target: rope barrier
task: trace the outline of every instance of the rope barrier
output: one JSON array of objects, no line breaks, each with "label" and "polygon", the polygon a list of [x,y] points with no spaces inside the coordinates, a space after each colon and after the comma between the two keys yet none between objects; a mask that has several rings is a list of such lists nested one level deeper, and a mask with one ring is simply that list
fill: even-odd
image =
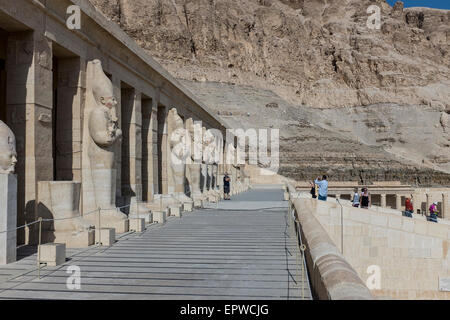
[{"label": "rope barrier", "polygon": [[[59,218],[47,219],[41,218],[37,220],[18,227],[12,229],[8,229],[3,231],[0,231],[0,235],[1,234],[18,230],[26,227],[32,225],[39,223],[40,221],[44,222],[61,221],[74,219],[91,215],[95,213],[98,213],[99,209],[97,209],[84,214],[80,214],[76,216],[72,217],[63,218]],[[121,209],[129,207],[131,207],[131,205],[120,207],[116,209]],[[105,211],[108,209],[101,209],[99,210]]]},{"label": "rope barrier", "polygon": [[[303,243],[301,235],[301,228],[299,220],[296,219],[295,215],[296,209],[290,197],[289,202],[288,214],[291,216],[295,232],[297,239],[299,251],[298,250],[296,256],[297,272],[297,276],[299,276],[299,268],[300,264],[302,265],[301,272],[301,288],[301,292],[302,298],[304,301],[305,297],[306,284],[309,283],[309,278],[306,272],[306,267],[305,252],[307,249],[306,245]],[[300,256],[301,253],[301,258]]]}]

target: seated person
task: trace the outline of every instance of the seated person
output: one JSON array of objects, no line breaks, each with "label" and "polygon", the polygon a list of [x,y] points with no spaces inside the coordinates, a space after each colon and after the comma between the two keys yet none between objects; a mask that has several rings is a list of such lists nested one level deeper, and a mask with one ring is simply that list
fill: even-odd
[{"label": "seated person", "polygon": [[436,202],[432,203],[429,208],[430,215],[428,220],[434,222],[438,223],[437,219],[437,216],[439,212],[438,213],[437,207],[438,203]]},{"label": "seated person", "polygon": [[406,198],[405,203],[405,212],[404,210],[403,215],[411,218],[413,217],[412,215],[414,211],[412,200],[411,198]]}]

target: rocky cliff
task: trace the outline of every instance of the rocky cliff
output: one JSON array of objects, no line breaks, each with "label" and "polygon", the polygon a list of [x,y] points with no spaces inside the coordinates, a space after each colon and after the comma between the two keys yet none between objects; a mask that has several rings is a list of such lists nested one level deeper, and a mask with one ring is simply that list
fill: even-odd
[{"label": "rocky cliff", "polygon": [[[421,8],[404,9],[400,1],[393,8],[382,0],[112,0],[90,0],[103,13],[118,24],[169,71],[219,113],[224,110],[234,110],[234,114],[228,116],[235,126],[250,127],[281,127],[282,173],[298,179],[326,171],[335,179],[368,181],[397,179],[424,184],[450,184],[450,138],[447,115],[450,111],[450,11]],[[367,8],[374,3],[381,8],[382,25],[380,31],[367,28]],[[278,105],[280,109],[266,107]]]}]

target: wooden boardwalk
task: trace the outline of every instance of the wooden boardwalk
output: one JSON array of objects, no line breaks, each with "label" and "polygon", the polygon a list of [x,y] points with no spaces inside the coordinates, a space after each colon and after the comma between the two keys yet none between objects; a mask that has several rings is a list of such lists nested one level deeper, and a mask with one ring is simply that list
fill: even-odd
[{"label": "wooden boardwalk", "polygon": [[[226,299],[259,299],[263,300],[280,299],[312,299],[306,273],[302,273],[301,257],[292,228],[288,225],[287,202],[281,201],[283,194],[281,189],[255,189],[235,197],[230,201],[223,201],[217,206],[183,214],[182,219],[172,217],[163,225],[150,225],[145,232],[123,234],[112,247],[93,247],[82,250],[68,250],[68,260],[64,265],[56,267],[46,267],[41,270],[42,279],[37,279],[36,254],[26,253],[28,256],[13,264],[0,267],[0,299],[176,299],[199,300]],[[66,285],[68,277],[67,268],[73,264],[81,269],[81,290],[69,290]]]}]

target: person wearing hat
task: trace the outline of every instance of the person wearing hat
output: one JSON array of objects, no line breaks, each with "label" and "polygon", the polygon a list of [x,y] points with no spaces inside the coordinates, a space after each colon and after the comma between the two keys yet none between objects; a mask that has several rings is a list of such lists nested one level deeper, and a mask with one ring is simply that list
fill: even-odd
[{"label": "person wearing hat", "polygon": [[438,212],[437,208],[438,202],[434,202],[430,205],[429,210],[430,214],[429,221],[436,222],[436,223],[438,222],[437,219]]},{"label": "person wearing hat", "polygon": [[231,200],[230,197],[230,182],[231,180],[227,172],[226,172],[223,179],[224,191],[224,200]]}]

